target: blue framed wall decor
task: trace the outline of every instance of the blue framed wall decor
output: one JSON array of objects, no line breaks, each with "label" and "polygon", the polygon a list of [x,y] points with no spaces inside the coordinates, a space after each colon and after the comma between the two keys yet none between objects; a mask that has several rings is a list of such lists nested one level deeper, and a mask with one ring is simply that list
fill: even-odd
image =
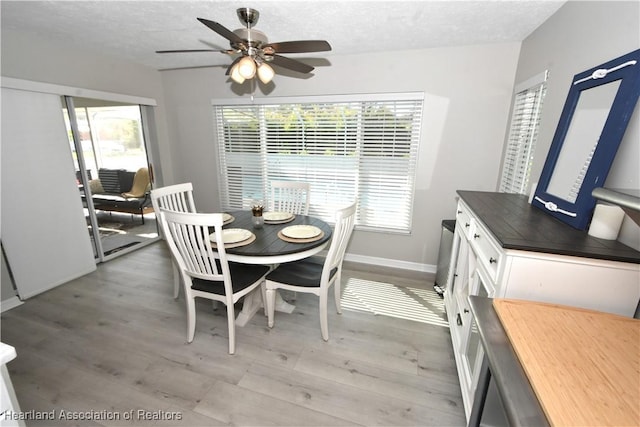
[{"label": "blue framed wall decor", "polygon": [[640,49],[575,75],[571,86],[548,154],[542,171],[532,204],[571,226],[583,230],[587,228],[591,220],[596,201],[591,194],[594,188],[603,186],[640,94]]}]

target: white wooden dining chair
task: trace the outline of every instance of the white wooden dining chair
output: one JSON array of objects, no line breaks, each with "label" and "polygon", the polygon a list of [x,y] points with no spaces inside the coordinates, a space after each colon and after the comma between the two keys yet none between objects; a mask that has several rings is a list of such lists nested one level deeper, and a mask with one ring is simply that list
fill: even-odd
[{"label": "white wooden dining chair", "polygon": [[[227,317],[229,341],[229,354],[235,354],[235,315],[234,304],[257,288],[264,285],[264,278],[269,270],[269,266],[242,264],[228,261],[224,246],[222,229],[223,223],[223,213],[192,213],[178,212],[160,209],[161,221],[170,250],[179,270],[184,286],[185,298],[187,306],[187,342],[193,342],[196,323],[195,298],[204,298],[224,303],[227,308]],[[217,252],[213,249],[210,239],[210,228],[214,229]],[[263,296],[263,288],[259,294]]]},{"label": "white wooden dining chair", "polygon": [[[161,209],[165,209],[173,211],[184,212],[190,212],[195,213],[196,211],[193,195],[193,186],[191,182],[184,183],[153,189],[150,193],[153,208],[157,215]],[[179,295],[180,285],[180,277],[178,269],[175,263],[172,263],[173,268],[174,286],[174,298],[177,299]]]},{"label": "white wooden dining chair", "polygon": [[340,297],[341,293],[341,274],[345,251],[354,228],[357,199],[353,204],[336,212],[335,219],[335,227],[329,249],[324,263],[318,263],[309,258],[293,262],[280,264],[266,276],[266,290],[268,325],[272,329],[274,322],[276,289],[284,289],[297,292],[316,294],[319,298],[319,308],[321,332],[322,337],[326,342],[329,338],[328,329],[327,309],[329,288],[333,284],[337,314],[341,313]]},{"label": "white wooden dining chair", "polygon": [[[298,215],[308,215],[310,204],[310,185],[308,182],[294,181],[271,181],[271,197],[269,205],[272,212],[286,212]],[[297,298],[295,291],[291,296],[291,301]],[[286,304],[283,299],[282,303]],[[277,264],[272,267],[277,267]]]},{"label": "white wooden dining chair", "polygon": [[308,182],[288,181],[271,181],[271,197],[269,205],[270,211],[279,212],[287,212],[295,214],[308,215],[310,203],[310,185]]}]

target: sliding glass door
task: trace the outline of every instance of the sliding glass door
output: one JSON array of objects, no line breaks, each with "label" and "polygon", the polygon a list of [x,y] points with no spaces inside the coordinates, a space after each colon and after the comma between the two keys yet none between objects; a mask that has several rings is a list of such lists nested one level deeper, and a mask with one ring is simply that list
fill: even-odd
[{"label": "sliding glass door", "polygon": [[79,193],[82,200],[88,229],[94,249],[94,257],[100,262],[138,248],[158,239],[158,230],[149,195],[153,175],[148,161],[140,106],[86,98],[64,97],[64,115],[76,172]]}]

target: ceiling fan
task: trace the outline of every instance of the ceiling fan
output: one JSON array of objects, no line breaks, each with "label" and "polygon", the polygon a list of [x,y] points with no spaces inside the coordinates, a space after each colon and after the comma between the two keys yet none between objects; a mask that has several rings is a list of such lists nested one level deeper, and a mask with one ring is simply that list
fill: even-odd
[{"label": "ceiling fan", "polygon": [[315,68],[300,61],[279,55],[285,53],[301,53],[331,51],[331,46],[326,40],[304,40],[269,43],[266,35],[262,32],[253,28],[259,19],[259,12],[251,8],[238,8],[237,13],[238,18],[246,27],[231,31],[219,23],[202,18],[197,18],[200,22],[223,37],[229,40],[231,48],[227,50],[205,49],[175,50],[167,50],[155,51],[159,53],[205,52],[218,52],[231,55],[238,55],[227,69],[226,75],[230,75],[232,79],[238,83],[242,83],[247,79],[251,79],[257,74],[260,80],[265,84],[272,80],[275,73],[271,64],[301,73],[310,73]]}]

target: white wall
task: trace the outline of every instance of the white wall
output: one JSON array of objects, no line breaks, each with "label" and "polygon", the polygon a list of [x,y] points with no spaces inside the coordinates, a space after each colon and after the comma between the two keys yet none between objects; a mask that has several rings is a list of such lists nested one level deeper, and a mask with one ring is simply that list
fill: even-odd
[{"label": "white wall", "polygon": [[[348,250],[349,254],[403,261],[408,268],[436,265],[442,220],[455,217],[455,190],[462,189],[493,191],[496,184],[520,44],[497,44],[411,51],[326,57],[332,65],[317,68],[314,76],[308,79],[299,79],[278,75],[274,78],[275,88],[266,95],[259,90],[255,92],[256,97],[298,96],[336,94],[425,91],[425,109],[420,151],[412,236],[357,231]],[[218,175],[211,99],[250,95],[238,95],[231,91],[238,88],[227,80],[224,67],[162,71],[167,107],[167,117],[171,140],[175,142],[172,153],[177,181],[193,181],[199,210],[219,210]]]}]

